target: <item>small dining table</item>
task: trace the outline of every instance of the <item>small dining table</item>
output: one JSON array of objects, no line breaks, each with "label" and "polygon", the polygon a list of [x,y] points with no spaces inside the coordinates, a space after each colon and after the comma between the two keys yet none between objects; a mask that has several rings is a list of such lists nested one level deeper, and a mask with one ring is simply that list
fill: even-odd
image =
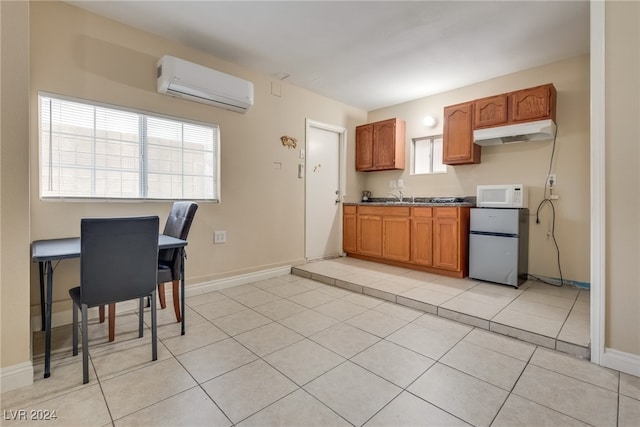
[{"label": "small dining table", "polygon": [[[39,277],[41,310],[42,328],[45,332],[45,361],[44,378],[50,377],[51,333],[53,278],[53,262],[68,259],[79,258],[81,254],[81,244],[80,237],[40,240],[32,242],[32,262],[39,262]],[[182,298],[181,299],[181,334],[185,335],[185,300],[184,296],[185,284],[184,265],[186,240],[160,234],[158,241],[158,249],[179,249],[182,258],[180,276]],[[45,287],[45,274],[47,278]]]}]

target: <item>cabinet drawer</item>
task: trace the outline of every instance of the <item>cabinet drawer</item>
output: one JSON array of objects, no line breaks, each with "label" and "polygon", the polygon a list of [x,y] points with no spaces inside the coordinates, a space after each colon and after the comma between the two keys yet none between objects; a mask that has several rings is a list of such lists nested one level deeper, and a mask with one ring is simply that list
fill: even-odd
[{"label": "cabinet drawer", "polygon": [[412,209],[412,216],[415,217],[429,217],[429,218],[433,216],[433,208],[429,207],[415,207],[413,208]]},{"label": "cabinet drawer", "polygon": [[369,215],[392,216],[409,216],[410,212],[410,208],[397,206],[393,207],[379,206],[360,206],[358,213],[361,215]]},{"label": "cabinet drawer", "polygon": [[456,207],[437,207],[439,208],[435,208],[435,216],[438,218],[457,218],[458,216],[458,208]]},{"label": "cabinet drawer", "polygon": [[356,214],[357,210],[357,206],[348,205],[344,205],[343,208],[343,213],[346,214]]}]

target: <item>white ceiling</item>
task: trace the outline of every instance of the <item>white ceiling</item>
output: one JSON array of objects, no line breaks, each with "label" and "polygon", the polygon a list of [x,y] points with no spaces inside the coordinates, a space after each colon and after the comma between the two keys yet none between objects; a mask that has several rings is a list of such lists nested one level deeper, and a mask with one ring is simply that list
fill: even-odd
[{"label": "white ceiling", "polygon": [[589,1],[550,1],[228,1],[68,1],[73,5],[209,53],[224,60],[279,78],[288,75],[286,82],[369,111],[446,91],[507,74],[583,54],[589,52]]}]

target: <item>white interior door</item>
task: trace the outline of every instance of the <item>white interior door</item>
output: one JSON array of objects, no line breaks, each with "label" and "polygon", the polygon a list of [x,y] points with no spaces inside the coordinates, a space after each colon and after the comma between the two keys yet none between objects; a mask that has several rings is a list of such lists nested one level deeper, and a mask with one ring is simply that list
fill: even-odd
[{"label": "white interior door", "polygon": [[305,255],[308,260],[336,257],[342,254],[342,200],[344,193],[344,160],[346,129],[306,119],[306,171],[305,206],[306,212]]}]

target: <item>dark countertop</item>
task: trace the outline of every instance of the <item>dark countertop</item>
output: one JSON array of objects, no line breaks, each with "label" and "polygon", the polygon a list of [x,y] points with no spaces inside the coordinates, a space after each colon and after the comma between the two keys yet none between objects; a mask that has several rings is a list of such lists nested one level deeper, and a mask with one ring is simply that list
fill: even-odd
[{"label": "dark countertop", "polygon": [[[355,202],[345,202],[344,205],[361,206],[402,206],[409,207],[413,206],[442,207],[476,207],[476,199],[473,195],[466,197],[457,197],[453,198],[447,197],[415,197],[413,203],[410,197],[405,199],[401,202],[392,198],[371,198],[367,201]],[[446,201],[443,199],[455,199],[450,201]]]}]

